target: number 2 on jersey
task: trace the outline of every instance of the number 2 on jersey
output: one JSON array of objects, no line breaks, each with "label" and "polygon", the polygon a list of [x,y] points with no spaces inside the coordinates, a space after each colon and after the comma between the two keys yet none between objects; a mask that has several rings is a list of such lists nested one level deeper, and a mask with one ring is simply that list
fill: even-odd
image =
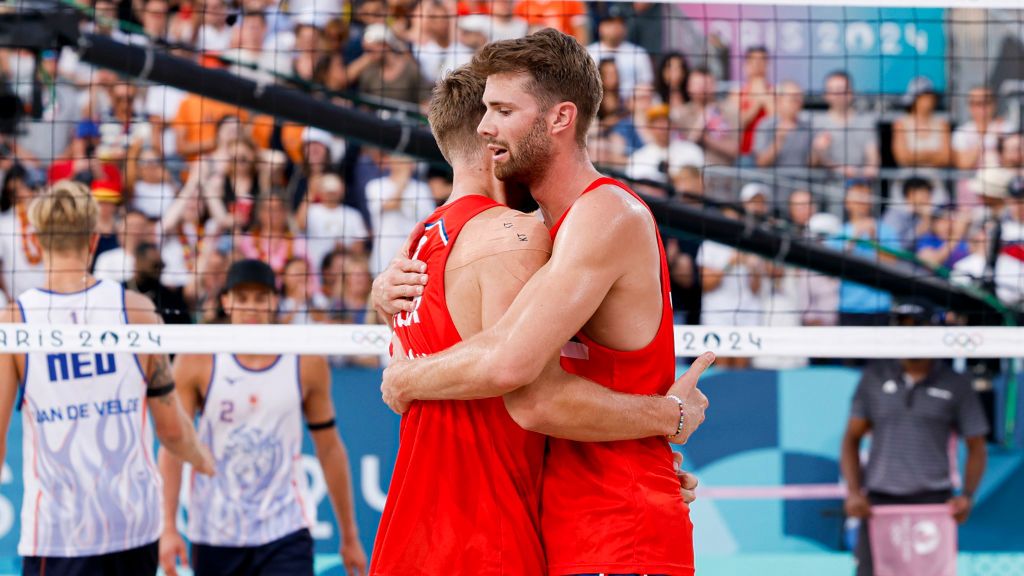
[{"label": "number 2 on jersey", "polygon": [[229,400],[223,400],[221,403],[220,415],[219,417],[222,422],[233,423],[234,402]]}]

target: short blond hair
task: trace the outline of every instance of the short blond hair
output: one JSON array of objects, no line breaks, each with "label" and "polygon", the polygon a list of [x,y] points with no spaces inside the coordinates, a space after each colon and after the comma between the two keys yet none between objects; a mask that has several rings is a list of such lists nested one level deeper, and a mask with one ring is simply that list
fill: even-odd
[{"label": "short blond hair", "polygon": [[32,201],[29,210],[29,220],[44,251],[61,253],[79,250],[88,246],[90,238],[95,229],[98,215],[98,207],[89,189],[84,184],[69,180],[62,180],[55,183],[44,193]]},{"label": "short blond hair", "polygon": [[486,111],[482,100],[486,80],[466,64],[450,72],[438,81],[433,90],[429,106],[428,120],[432,131],[440,149],[450,164],[454,159],[463,160],[474,160],[477,154],[483,154],[485,149],[481,138],[477,133],[477,128]]}]

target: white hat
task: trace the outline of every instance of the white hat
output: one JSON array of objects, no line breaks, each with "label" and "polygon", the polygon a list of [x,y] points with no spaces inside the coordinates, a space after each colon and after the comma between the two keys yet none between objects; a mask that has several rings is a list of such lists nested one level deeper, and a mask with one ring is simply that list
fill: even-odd
[{"label": "white hat", "polygon": [[837,236],[841,231],[842,225],[838,217],[829,213],[818,213],[811,216],[808,222],[808,229],[811,234],[817,236]]},{"label": "white hat", "polygon": [[363,43],[377,43],[384,42],[397,51],[404,51],[406,47],[386,24],[378,23],[367,26],[363,33],[362,40]]},{"label": "white hat", "polygon": [[975,177],[970,181],[969,186],[971,191],[985,197],[994,198],[1005,198],[1008,196],[1009,186],[1014,177],[1013,171],[1000,167],[980,168]]},{"label": "white hat", "polygon": [[313,142],[317,142],[322,144],[329,148],[333,143],[333,138],[331,134],[325,130],[311,126],[307,126],[302,133],[302,140],[303,144]]},{"label": "white hat", "polygon": [[302,136],[302,145],[315,142],[322,144],[328,149],[332,162],[337,162],[344,154],[346,147],[344,141],[333,137],[329,132],[319,128],[309,126],[304,129]]},{"label": "white hat", "polygon": [[691,142],[683,140],[676,140],[669,145],[668,154],[668,165],[670,174],[674,174],[679,170],[683,168],[690,167],[704,168],[705,158],[703,150],[697,145]]},{"label": "white hat", "polygon": [[745,184],[741,190],[740,196],[741,202],[746,202],[759,195],[763,196],[766,201],[770,201],[772,196],[770,188],[765,184],[757,182],[753,182]]}]

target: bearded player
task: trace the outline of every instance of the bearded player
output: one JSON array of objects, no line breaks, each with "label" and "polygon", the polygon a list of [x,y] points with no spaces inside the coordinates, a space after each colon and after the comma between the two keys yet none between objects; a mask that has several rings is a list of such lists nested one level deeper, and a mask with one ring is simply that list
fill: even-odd
[{"label": "bearded player", "polygon": [[[520,406],[527,416],[516,419],[529,429],[548,412],[567,409],[565,403],[551,401],[552,387],[535,385],[550,369],[551,360],[558,357],[564,369],[617,391],[639,394],[664,394],[671,388],[675,367],[672,316],[666,259],[652,214],[639,197],[622,184],[597,173],[587,156],[586,135],[603,94],[596,64],[574,39],[550,29],[523,38],[492,43],[475,55],[473,68],[487,77],[484,100],[487,110],[478,132],[487,139],[495,174],[500,180],[525,185],[539,205],[553,241],[551,258],[526,282],[506,313],[491,326],[440,353],[394,364],[385,371],[382,393],[390,406],[402,410],[413,400],[449,400],[503,396],[513,415]],[[616,442],[583,442],[551,438],[545,461],[541,521],[549,574],[655,574],[688,575],[693,573],[692,527],[674,475],[671,452],[664,436]]]}]

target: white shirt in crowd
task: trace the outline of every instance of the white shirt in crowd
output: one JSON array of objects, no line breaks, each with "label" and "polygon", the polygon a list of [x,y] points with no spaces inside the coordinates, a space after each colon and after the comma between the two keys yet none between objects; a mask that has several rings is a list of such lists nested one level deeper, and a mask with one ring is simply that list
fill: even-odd
[{"label": "white shirt in crowd", "polygon": [[0,215],[0,265],[2,265],[3,285],[9,299],[14,299],[26,290],[33,288],[39,288],[44,286],[47,275],[41,258],[36,264],[30,263],[23,241],[21,224],[15,209],[11,209]]},{"label": "white shirt in crowd", "polygon": [[94,268],[94,276],[98,279],[121,283],[125,282],[133,276],[135,264],[134,255],[127,253],[122,246],[106,251],[96,257]]},{"label": "white shirt in crowd", "polygon": [[708,268],[725,272],[721,283],[715,290],[707,291],[702,295],[701,314],[701,325],[712,325],[756,326],[762,324],[762,301],[750,288],[750,274],[745,265],[741,264],[730,267],[730,263],[737,251],[729,246],[710,241],[703,241],[697,255],[697,265],[703,268]]},{"label": "white shirt in crowd", "polygon": [[162,137],[163,153],[164,157],[173,157],[176,153],[176,142],[175,131],[167,126],[177,117],[181,103],[188,93],[166,85],[150,85],[146,88],[144,108],[146,115],[160,119],[164,122],[165,127]]},{"label": "white shirt in crowd", "polygon": [[514,39],[526,36],[529,30],[529,25],[527,21],[518,17],[513,17],[507,21],[503,21],[496,18],[492,18],[492,26],[490,34],[491,41],[497,41]]},{"label": "white shirt in crowd", "polygon": [[997,147],[999,137],[1010,131],[1008,123],[1001,119],[996,119],[990,123],[989,127],[983,137],[979,132],[975,122],[969,121],[960,125],[952,134],[951,145],[952,149],[959,152],[981,148],[983,152],[977,167],[984,167],[999,166]]},{"label": "white shirt in crowd", "polygon": [[[124,283],[133,277],[135,269],[135,262],[134,255],[126,252],[122,246],[105,251],[96,258],[93,275],[98,279],[107,280],[120,283]],[[183,248],[175,239],[167,242],[161,242],[161,257],[164,262],[165,267],[161,275],[161,283],[170,288],[175,288],[183,286],[192,278],[185,265]]]},{"label": "white shirt in crowd", "polygon": [[[166,234],[161,244],[161,257],[165,266],[161,276],[161,283],[170,288],[183,287],[191,281],[195,281],[196,277],[189,269],[186,259],[185,248],[176,235]],[[195,251],[193,246],[190,250]]]},{"label": "white shirt in crowd", "polygon": [[[763,312],[762,324],[766,326],[779,327],[794,327],[801,326],[803,313],[807,308],[806,298],[802,298],[799,284],[804,270],[786,267],[779,278],[764,277],[762,281],[761,298],[761,308]],[[778,370],[799,368],[808,365],[808,358],[764,356],[752,359],[753,368]]]},{"label": "white shirt in crowd", "polygon": [[232,36],[232,26],[225,26],[219,29],[208,25],[204,25],[199,28],[196,37],[196,48],[201,51],[220,52],[226,51],[230,48]]},{"label": "white shirt in crowd", "polygon": [[445,64],[457,54],[469,54],[472,58],[473,50],[455,41],[446,48],[432,40],[425,43],[411,46],[412,53],[419,65],[422,77],[431,83],[435,82],[443,73]]},{"label": "white shirt in crowd", "polygon": [[606,59],[614,59],[620,80],[620,94],[624,100],[632,97],[634,88],[639,85],[653,86],[654,76],[650,55],[641,47],[625,41],[616,49],[596,41],[586,48],[593,59],[598,63]]},{"label": "white shirt in crowd", "polygon": [[474,54],[474,50],[462,44],[453,44],[447,51],[443,60],[440,66],[440,72],[438,77],[443,77],[447,74],[463,65],[468,64],[472,59]]},{"label": "white shirt in crowd", "polygon": [[[396,255],[417,223],[431,214],[436,208],[436,203],[428,186],[419,180],[410,180],[404,191],[397,191],[392,181],[386,176],[369,182],[366,187],[366,194],[374,237],[374,243],[370,263],[371,273],[376,277]],[[383,210],[384,203],[399,197],[401,201],[399,208],[394,210]]]},{"label": "white shirt in crowd", "polygon": [[167,182],[150,183],[139,180],[135,183],[133,193],[133,207],[153,220],[159,220],[174,200],[177,192],[174,184]]},{"label": "white shirt in crowd", "polygon": [[299,302],[291,298],[282,297],[280,301],[278,310],[279,318],[283,319],[288,318],[289,324],[304,325],[313,324],[317,323],[313,316],[315,311],[329,311],[331,304],[327,297],[319,292],[315,292],[310,298],[309,302]]},{"label": "white shirt in crowd", "polygon": [[360,241],[366,241],[370,235],[360,212],[351,206],[341,205],[329,209],[322,204],[317,203],[308,205],[306,230],[307,242],[307,251],[311,265],[318,270],[324,257],[338,245],[347,247]]},{"label": "white shirt in crowd", "polygon": [[[298,23],[314,25],[321,28],[331,19],[344,15],[345,6],[343,0],[289,0],[287,4],[289,12],[293,16],[292,20]],[[285,3],[280,1],[279,6]]]},{"label": "white shirt in crowd", "polygon": [[663,183],[668,183],[668,175],[686,166],[693,166],[703,168],[705,159],[702,149],[697,145],[688,141],[677,140],[673,142],[666,148],[652,142],[638,149],[630,155],[626,173],[630,178],[651,180]]},{"label": "white shirt in crowd", "polygon": [[[1024,263],[1014,257],[1003,254],[998,256],[995,266],[994,275],[997,298],[1004,303],[1012,305],[1018,305],[1024,297]],[[962,285],[975,285],[984,279],[986,263],[986,256],[982,254],[972,253],[954,264],[950,277],[951,282]]]}]

